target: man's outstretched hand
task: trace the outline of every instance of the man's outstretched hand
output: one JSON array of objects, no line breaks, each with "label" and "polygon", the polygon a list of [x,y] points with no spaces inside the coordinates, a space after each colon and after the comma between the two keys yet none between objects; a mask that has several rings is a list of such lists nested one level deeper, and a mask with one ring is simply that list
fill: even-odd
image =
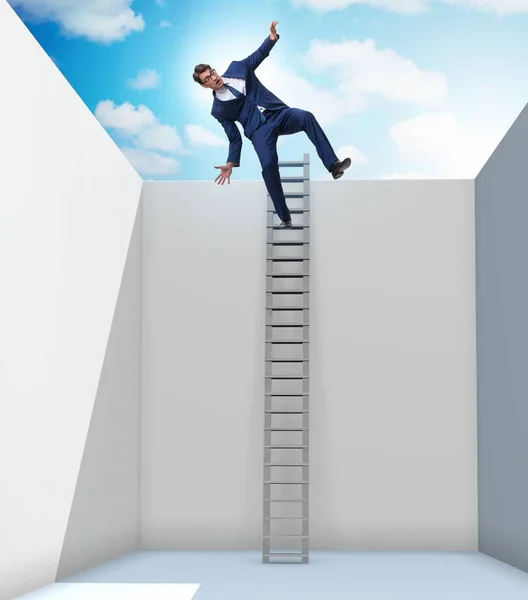
[{"label": "man's outstretched hand", "polygon": [[277,38],[276,26],[278,23],[278,21],[274,21],[271,23],[270,30],[270,40],[275,41]]},{"label": "man's outstretched hand", "polygon": [[215,182],[216,182],[220,185],[223,185],[227,179],[228,184],[230,184],[230,178],[232,171],[232,166],[228,164],[226,165],[220,166],[216,166],[213,168],[221,170],[220,174],[216,177]]}]

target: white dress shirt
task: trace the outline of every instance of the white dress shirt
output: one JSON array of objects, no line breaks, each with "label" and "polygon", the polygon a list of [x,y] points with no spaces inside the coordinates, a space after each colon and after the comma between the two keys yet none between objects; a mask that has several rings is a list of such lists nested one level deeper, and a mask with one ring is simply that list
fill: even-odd
[{"label": "white dress shirt", "polygon": [[[243,94],[246,95],[245,83],[245,79],[231,78],[223,78],[223,81]],[[216,97],[221,101],[228,101],[234,99],[235,95],[229,90],[224,86],[216,91]],[[262,112],[267,109],[258,105],[258,109]]]}]

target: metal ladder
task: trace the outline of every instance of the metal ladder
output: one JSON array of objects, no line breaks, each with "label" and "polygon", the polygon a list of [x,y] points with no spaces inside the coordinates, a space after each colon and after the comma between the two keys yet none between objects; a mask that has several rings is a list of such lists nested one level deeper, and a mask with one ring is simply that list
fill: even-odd
[{"label": "metal ladder", "polygon": [[309,563],[309,293],[309,211],[310,207],[309,186],[310,171],[309,154],[304,154],[303,161],[280,162],[279,167],[303,167],[302,176],[280,177],[283,184],[302,184],[302,191],[288,192],[285,187],[285,195],[292,217],[292,229],[277,230],[280,223],[268,194],[267,204],[266,317],[264,470],[263,541],[262,563]]}]

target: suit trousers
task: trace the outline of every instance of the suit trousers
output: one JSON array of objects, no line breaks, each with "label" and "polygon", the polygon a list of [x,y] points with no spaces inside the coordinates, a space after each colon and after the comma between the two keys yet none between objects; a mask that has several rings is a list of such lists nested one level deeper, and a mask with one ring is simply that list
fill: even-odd
[{"label": "suit trousers", "polygon": [[254,131],[251,137],[251,141],[258,156],[262,169],[262,176],[279,218],[283,221],[287,221],[291,219],[280,178],[277,149],[277,140],[280,135],[290,135],[304,131],[315,147],[318,155],[325,167],[329,172],[332,163],[338,159],[330,143],[321,127],[312,113],[298,108],[285,108],[277,111],[265,113],[266,121]]}]

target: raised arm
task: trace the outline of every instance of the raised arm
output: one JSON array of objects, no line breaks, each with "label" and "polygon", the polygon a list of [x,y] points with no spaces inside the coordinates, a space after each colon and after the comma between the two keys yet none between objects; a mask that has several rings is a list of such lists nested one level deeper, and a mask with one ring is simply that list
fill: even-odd
[{"label": "raised arm", "polygon": [[273,21],[270,26],[270,33],[258,49],[242,61],[244,63],[252,70],[254,70],[262,63],[264,59],[268,57],[270,52],[280,37],[276,30],[277,21]]}]

